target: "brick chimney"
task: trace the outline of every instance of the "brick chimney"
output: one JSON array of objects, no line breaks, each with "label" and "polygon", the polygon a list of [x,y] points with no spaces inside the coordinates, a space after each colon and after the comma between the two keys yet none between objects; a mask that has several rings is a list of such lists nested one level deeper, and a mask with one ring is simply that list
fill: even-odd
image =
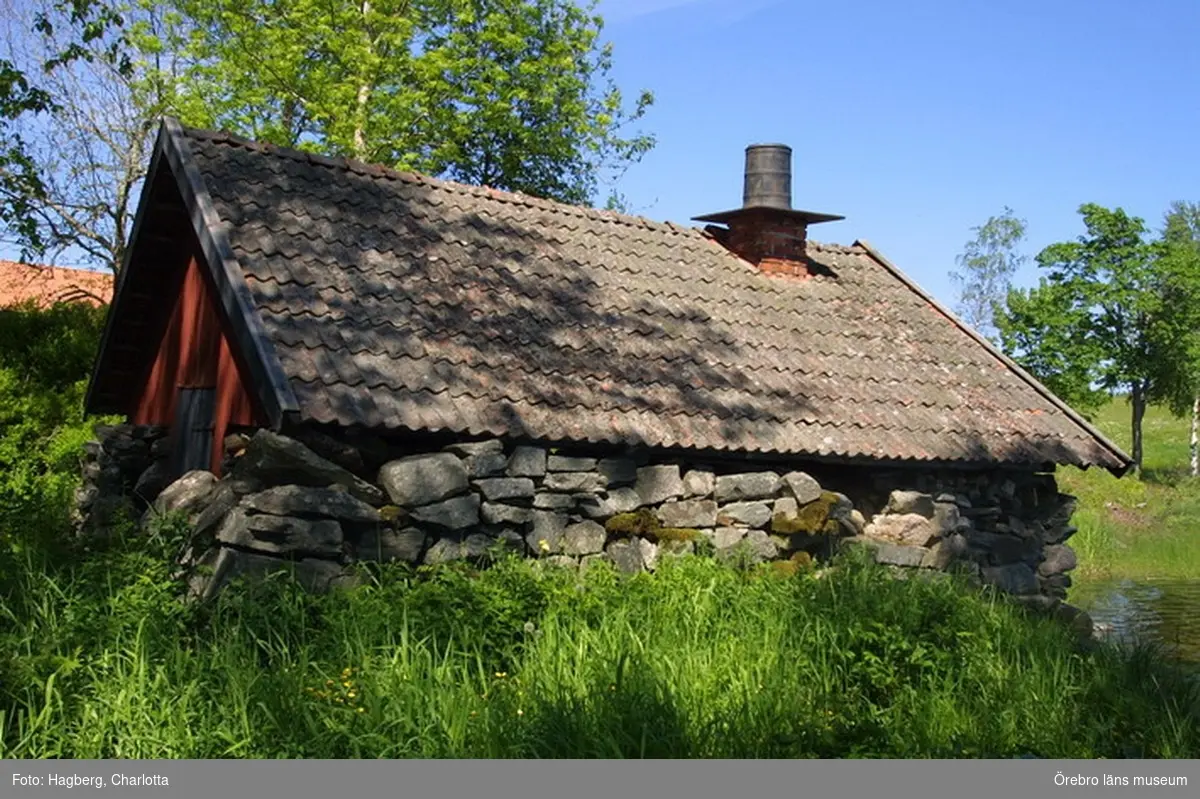
[{"label": "brick chimney", "polygon": [[735,210],[695,217],[695,220],[724,224],[724,228],[711,225],[705,227],[716,239],[737,255],[759,267],[765,273],[807,277],[806,242],[808,224],[840,220],[843,216],[795,210],[791,206],[791,148],[781,144],[761,144],[746,147],[743,206]]}]

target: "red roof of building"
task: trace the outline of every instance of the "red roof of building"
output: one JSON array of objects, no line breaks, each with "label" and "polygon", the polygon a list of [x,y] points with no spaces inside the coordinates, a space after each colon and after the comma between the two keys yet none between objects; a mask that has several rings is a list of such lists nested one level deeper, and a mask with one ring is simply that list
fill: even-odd
[{"label": "red roof of building", "polygon": [[58,302],[84,302],[94,305],[109,304],[113,293],[114,280],[113,273],[74,268],[29,264],[0,260],[0,308],[9,307],[32,299],[42,308]]}]

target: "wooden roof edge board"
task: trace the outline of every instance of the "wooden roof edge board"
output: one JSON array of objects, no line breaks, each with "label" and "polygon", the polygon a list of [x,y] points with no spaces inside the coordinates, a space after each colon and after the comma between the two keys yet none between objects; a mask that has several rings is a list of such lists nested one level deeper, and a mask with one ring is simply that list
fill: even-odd
[{"label": "wooden roof edge board", "polygon": [[[121,268],[115,276],[112,299],[108,309],[102,334],[84,400],[84,413],[120,413],[126,411],[105,403],[100,403],[97,382],[113,351],[110,345],[111,337],[116,320],[121,316],[121,309],[136,298],[128,299],[124,290],[134,253],[134,246],[127,246],[124,253]],[[166,134],[165,127],[160,126],[135,216],[128,241],[130,245],[137,240],[153,202],[155,179],[161,166],[162,143]]]},{"label": "wooden roof edge board", "polygon": [[969,326],[913,281],[878,250],[864,239],[857,239],[854,244],[861,247],[875,260],[909,288],[947,318],[966,334],[1089,434],[1123,464],[1119,467],[1107,467],[1112,474],[1120,478],[1133,468],[1133,459],[1099,430],[1058,397],[1036,378],[1000,350],[995,345]]},{"label": "wooden roof edge board", "polygon": [[232,328],[237,346],[242,350],[251,373],[252,391],[258,395],[274,429],[280,429],[287,414],[299,411],[299,404],[256,309],[243,273],[221,224],[203,177],[195,163],[180,123],[171,117],[164,117],[159,143],[176,180],[184,203],[190,211],[193,228],[199,240],[204,262],[217,288],[218,296]]}]

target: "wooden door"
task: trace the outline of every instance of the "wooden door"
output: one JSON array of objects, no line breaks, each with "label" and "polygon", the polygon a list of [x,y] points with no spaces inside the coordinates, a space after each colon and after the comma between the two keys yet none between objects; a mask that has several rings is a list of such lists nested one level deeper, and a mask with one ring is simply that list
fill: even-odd
[{"label": "wooden door", "polygon": [[211,466],[214,426],[216,388],[180,388],[172,437],[173,472],[176,477],[193,470],[209,470]]}]

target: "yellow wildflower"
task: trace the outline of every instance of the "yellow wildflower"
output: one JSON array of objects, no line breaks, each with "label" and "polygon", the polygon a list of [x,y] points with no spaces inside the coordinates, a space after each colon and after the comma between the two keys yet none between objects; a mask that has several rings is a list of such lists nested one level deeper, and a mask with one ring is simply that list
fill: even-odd
[{"label": "yellow wildflower", "polygon": [[550,552],[550,546],[546,539],[540,539],[538,544],[540,551],[545,552]]}]

